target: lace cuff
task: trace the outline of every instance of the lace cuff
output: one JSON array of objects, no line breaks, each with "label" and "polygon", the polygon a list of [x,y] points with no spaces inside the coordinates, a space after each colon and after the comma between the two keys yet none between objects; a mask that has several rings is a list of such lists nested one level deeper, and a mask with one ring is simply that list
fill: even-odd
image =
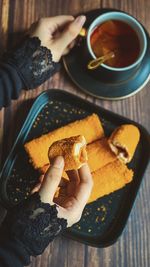
[{"label": "lace cuff", "polygon": [[52,205],[45,203],[41,202],[39,194],[35,193],[27,200],[18,206],[16,206],[6,218],[4,222],[5,226],[7,225],[9,230],[9,234],[10,238],[15,240],[21,242],[26,250],[30,255],[35,256],[40,255],[52,240],[62,231],[67,227],[67,220],[62,218],[57,218],[57,213],[58,213],[56,204]]},{"label": "lace cuff", "polygon": [[41,42],[39,38],[37,37],[33,37],[31,38],[29,37],[25,39],[25,40],[19,47],[12,52],[5,53],[3,56],[3,62],[7,63],[13,66],[17,71],[23,80],[26,87],[32,89],[40,85],[48,79],[56,72],[60,69],[60,64],[53,61],[51,52],[48,48],[41,46]]}]

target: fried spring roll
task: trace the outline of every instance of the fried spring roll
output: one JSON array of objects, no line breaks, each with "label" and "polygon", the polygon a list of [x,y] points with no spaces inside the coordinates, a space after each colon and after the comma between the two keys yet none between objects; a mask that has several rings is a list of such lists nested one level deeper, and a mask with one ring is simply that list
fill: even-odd
[{"label": "fried spring roll", "polygon": [[131,161],[133,157],[135,151],[140,138],[140,133],[137,127],[133,125],[129,124],[125,125],[123,125],[119,127],[113,132],[108,140],[110,147],[119,159],[125,163],[127,163]]},{"label": "fried spring roll", "polygon": [[113,161],[116,160],[116,156],[114,154],[111,150],[108,144],[108,142],[106,138],[102,138],[101,140],[98,140],[88,145],[87,146],[88,164],[90,168],[91,172],[92,172],[99,169],[104,166]]},{"label": "fried spring roll", "polygon": [[119,160],[117,158],[117,160],[111,163],[110,163],[96,171],[92,173],[94,184],[91,195],[88,201],[88,203],[92,202],[99,198],[109,194],[115,191],[120,189],[132,181],[133,177],[133,171],[128,169],[128,167],[123,163]]},{"label": "fried spring roll", "polygon": [[[90,168],[91,172],[92,172],[99,169],[100,168],[113,161],[116,160],[116,156],[114,154],[111,150],[108,144],[108,142],[106,138],[102,138],[102,139],[96,141],[88,145],[86,151],[87,149],[88,164]],[[45,173],[49,166],[49,164],[44,166],[40,169],[41,174],[42,173]]]},{"label": "fried spring roll", "polygon": [[66,171],[71,170],[78,169],[87,161],[86,142],[84,136],[78,135],[80,136],[76,136],[68,138],[67,138],[54,142],[50,147],[48,153],[48,155],[50,162],[57,156],[63,156],[65,164],[64,169]]},{"label": "fried spring roll", "polygon": [[52,143],[56,141],[78,135],[83,135],[85,138],[87,143],[90,143],[103,137],[104,137],[104,131],[101,123],[99,117],[95,114],[93,114],[81,120],[76,121],[55,130],[38,138],[32,140],[24,145],[25,149],[28,154],[33,165],[35,169],[44,168],[42,167],[48,164],[49,164],[48,154],[48,150]]}]

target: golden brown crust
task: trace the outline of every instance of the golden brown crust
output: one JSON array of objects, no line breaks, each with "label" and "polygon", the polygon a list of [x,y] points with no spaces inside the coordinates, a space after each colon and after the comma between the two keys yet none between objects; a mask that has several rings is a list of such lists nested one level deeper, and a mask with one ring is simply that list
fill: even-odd
[{"label": "golden brown crust", "polygon": [[48,154],[48,150],[52,143],[61,139],[68,138],[72,136],[81,135],[85,137],[87,143],[90,143],[103,137],[104,137],[104,131],[101,123],[99,117],[95,114],[93,114],[81,120],[78,120],[55,130],[38,138],[32,140],[24,145],[25,149],[29,156],[35,169],[38,169],[43,168],[44,165],[49,164]]},{"label": "golden brown crust", "polygon": [[131,124],[126,124],[128,125],[123,125],[119,127],[113,132],[108,140],[109,145],[112,150],[116,155],[119,159],[125,163],[127,163],[131,161],[133,157],[135,151],[140,138],[140,134],[139,129],[135,126]]},{"label": "golden brown crust", "polygon": [[[114,192],[122,188],[127,184],[131,182],[133,178],[133,171],[130,169],[123,163],[120,160],[116,159],[116,160],[106,165],[92,173],[93,180],[94,184],[93,187],[88,203],[90,203],[98,199],[99,198]],[[59,194],[62,195],[64,194],[61,188],[58,188],[57,193],[57,197]],[[68,180],[67,176],[64,178]]]},{"label": "golden brown crust", "polygon": [[[91,195],[88,201],[88,203],[95,201],[97,198],[102,197],[122,188],[123,187],[127,184],[132,181],[133,177],[133,171],[128,169],[126,165],[116,158],[116,156],[111,152],[106,139],[104,138],[102,139],[97,141],[87,146],[88,156],[89,157],[88,162],[90,166],[92,173],[93,180],[94,184]],[[68,179],[67,175],[65,172],[62,176],[66,179]],[[93,172],[92,169],[97,169]]]},{"label": "golden brown crust", "polygon": [[89,166],[91,171],[92,172],[99,169],[109,163],[115,160],[116,160],[116,156],[114,154],[111,150],[108,144],[108,142],[106,138],[102,138],[101,140],[98,140],[88,145],[87,145],[88,163]]},{"label": "golden brown crust", "polygon": [[76,136],[68,138],[67,138],[54,142],[50,147],[48,153],[49,158],[50,162],[57,156],[63,156],[65,164],[64,169],[66,171],[75,169],[79,169],[85,162],[87,162],[86,142],[86,141],[84,137],[85,136],[78,135],[80,136]]},{"label": "golden brown crust", "polygon": [[123,163],[119,160],[117,160],[115,161],[110,163],[96,171],[92,173],[93,180],[94,184],[91,195],[88,201],[88,203],[95,201],[98,198],[102,197],[111,193],[115,191],[120,189],[133,180],[133,171],[128,169],[128,167]]}]

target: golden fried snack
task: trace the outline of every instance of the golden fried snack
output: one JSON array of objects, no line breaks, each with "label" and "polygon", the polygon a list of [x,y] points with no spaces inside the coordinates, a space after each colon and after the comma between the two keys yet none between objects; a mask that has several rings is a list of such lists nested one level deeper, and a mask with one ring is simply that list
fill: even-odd
[{"label": "golden fried snack", "polygon": [[66,171],[71,170],[78,169],[87,161],[86,142],[84,136],[78,135],[80,136],[75,136],[68,138],[63,139],[55,142],[50,146],[48,153],[48,155],[50,162],[57,156],[63,156],[65,164],[64,169]]},{"label": "golden fried snack", "polygon": [[92,202],[99,198],[109,194],[115,191],[120,189],[133,180],[133,171],[128,169],[128,167],[123,163],[119,160],[117,158],[117,160],[110,163],[96,171],[92,173],[93,180],[94,184],[91,195],[88,201],[88,203]]},{"label": "golden fried snack", "polygon": [[35,169],[44,168],[42,167],[49,163],[48,154],[48,150],[52,143],[56,141],[78,135],[83,135],[85,138],[87,143],[90,143],[103,137],[104,137],[104,131],[101,123],[99,117],[95,114],[93,114],[81,120],[78,120],[67,125],[57,129],[47,134],[43,135],[40,137],[28,142],[24,145],[25,149],[28,154],[33,165]]},{"label": "golden fried snack", "polygon": [[123,125],[114,130],[114,132],[113,132],[108,140],[110,147],[117,157],[125,163],[127,163],[131,161],[133,157],[134,153],[140,138],[140,134],[139,129],[135,126],[131,124],[125,124],[127,125]]},{"label": "golden fried snack", "polygon": [[[86,151],[87,149],[88,164],[90,168],[91,172],[92,172],[115,160],[116,160],[116,156],[115,155],[111,150],[108,144],[108,142],[106,138],[102,138],[102,139],[96,141],[88,145],[87,146]],[[40,170],[41,173],[45,173],[49,166],[49,164],[42,167]]]},{"label": "golden fried snack", "polygon": [[87,146],[88,164],[90,168],[91,172],[92,172],[99,169],[109,163],[115,160],[116,160],[116,156],[114,154],[111,150],[108,144],[108,142],[106,138],[102,138],[101,140],[98,140],[88,145]]}]

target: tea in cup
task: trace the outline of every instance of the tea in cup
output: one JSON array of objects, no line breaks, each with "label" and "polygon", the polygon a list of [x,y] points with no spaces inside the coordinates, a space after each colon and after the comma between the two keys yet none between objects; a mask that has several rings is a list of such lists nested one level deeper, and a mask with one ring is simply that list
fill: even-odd
[{"label": "tea in cup", "polygon": [[131,70],[135,70],[139,65],[143,59],[147,49],[147,40],[145,32],[141,24],[133,17],[123,12],[117,11],[111,12],[111,11],[103,14],[98,17],[93,21],[88,30],[87,35],[87,45],[88,51],[92,59],[96,59],[100,57],[104,56],[112,52],[114,53],[114,56],[108,59],[101,65],[99,69],[103,68],[105,70],[109,72],[126,72],[125,77],[128,71],[129,76],[131,74]]}]

